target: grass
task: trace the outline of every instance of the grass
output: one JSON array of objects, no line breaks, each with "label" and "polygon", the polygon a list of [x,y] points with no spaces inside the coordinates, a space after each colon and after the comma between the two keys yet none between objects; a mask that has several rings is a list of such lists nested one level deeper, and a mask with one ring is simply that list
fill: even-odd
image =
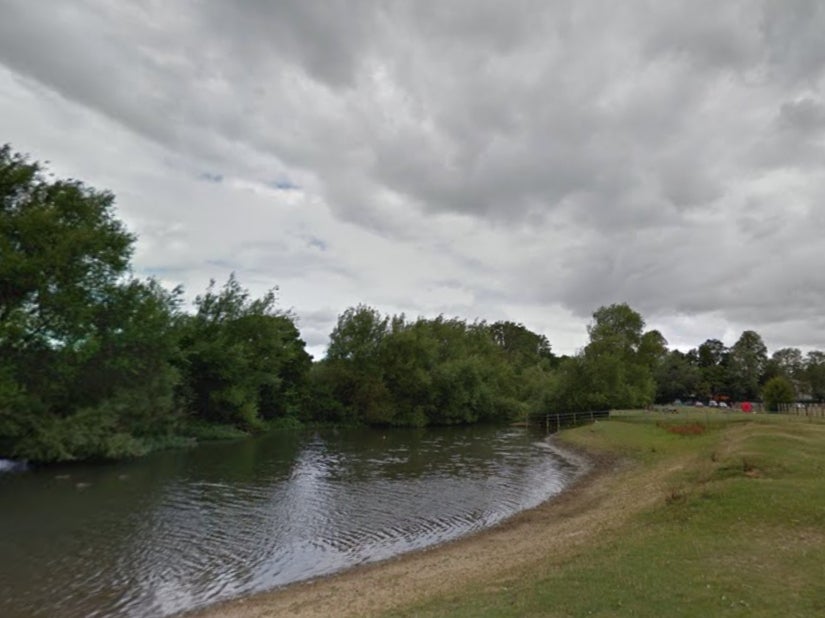
[{"label": "grass", "polygon": [[561,432],[561,440],[592,451],[610,452],[632,462],[628,474],[641,474],[656,469],[667,473],[667,492],[650,506],[642,508],[616,530],[594,539],[572,555],[548,556],[542,563],[517,568],[498,582],[478,582],[425,602],[390,613],[394,616],[738,616],[825,616],[825,425],[794,417],[687,411],[677,413],[619,412],[609,421]]}]

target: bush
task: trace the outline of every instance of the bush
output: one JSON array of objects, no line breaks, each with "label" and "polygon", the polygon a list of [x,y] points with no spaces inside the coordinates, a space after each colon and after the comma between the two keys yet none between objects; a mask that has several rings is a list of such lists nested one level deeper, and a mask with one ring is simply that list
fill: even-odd
[{"label": "bush", "polygon": [[795,399],[795,390],[792,383],[786,378],[782,376],[776,376],[768,381],[763,388],[762,395],[766,408],[770,411],[776,412],[779,408],[779,404],[786,403],[792,403]]}]

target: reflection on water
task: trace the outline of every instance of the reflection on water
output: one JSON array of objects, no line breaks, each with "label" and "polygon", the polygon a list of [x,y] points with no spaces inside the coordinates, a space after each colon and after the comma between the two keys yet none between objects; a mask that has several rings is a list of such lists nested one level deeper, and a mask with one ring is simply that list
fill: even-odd
[{"label": "reflection on water", "polygon": [[560,491],[575,470],[537,438],[520,429],[474,428],[444,428],[423,430],[334,430],[304,433],[281,433],[239,442],[208,445],[191,450],[161,453],[138,461],[106,466],[79,466],[0,476],[0,616],[161,616],[320,575],[448,540],[493,524]]}]

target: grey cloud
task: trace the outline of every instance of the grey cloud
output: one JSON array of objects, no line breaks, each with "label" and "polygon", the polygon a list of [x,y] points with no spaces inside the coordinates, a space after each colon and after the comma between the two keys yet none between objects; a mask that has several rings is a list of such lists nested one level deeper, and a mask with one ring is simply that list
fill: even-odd
[{"label": "grey cloud", "polygon": [[217,0],[208,0],[196,17],[201,18],[203,29],[211,35],[204,43],[208,47],[217,47],[220,53],[243,60],[246,65],[253,67],[268,57],[275,55],[288,59],[300,66],[310,75],[334,88],[350,86],[354,79],[380,14],[371,3],[358,0],[334,0],[320,3],[291,0],[274,2],[259,0],[244,2],[242,6]]},{"label": "grey cloud", "polygon": [[811,85],[815,84],[825,71],[825,39],[821,36],[825,28],[825,6],[817,0],[789,0],[781,3],[765,2],[762,7],[762,27],[764,34],[771,78],[784,83]]},{"label": "grey cloud", "polygon": [[649,31],[644,51],[655,56],[662,55],[683,59],[710,73],[717,71],[744,71],[759,62],[761,53],[759,42],[760,35],[759,10],[755,10],[751,2],[729,2],[722,4],[712,1],[700,1],[688,3],[658,2],[650,6],[646,21],[655,26]]},{"label": "grey cloud", "polygon": [[[373,204],[375,191],[383,187],[406,197],[414,208],[432,211],[452,211],[516,221],[530,212],[554,210],[564,198],[577,191],[601,192],[605,203],[632,184],[636,166],[643,162],[616,150],[616,144],[631,143],[646,156],[673,122],[665,119],[658,133],[645,136],[616,127],[617,120],[594,108],[607,74],[570,82],[577,69],[591,67],[591,38],[569,26],[571,13],[552,14],[540,5],[526,4],[519,10],[491,3],[469,13],[454,6],[431,12],[414,11],[410,24],[397,21],[408,15],[405,4],[386,14],[366,4],[334,5],[322,11],[303,3],[247,4],[242,11],[223,3],[210,3],[195,22],[201,30],[181,30],[179,36],[199,36],[205,47],[180,50],[164,40],[165,53],[152,55],[113,45],[118,26],[103,28],[100,43],[113,52],[111,63],[95,67],[91,44],[79,45],[70,33],[52,30],[53,38],[74,50],[73,71],[26,51],[24,69],[65,92],[103,110],[155,138],[185,147],[194,122],[215,128],[226,137],[241,135],[256,147],[299,166],[313,165],[344,216],[369,223],[382,208]],[[406,47],[383,41],[390,58],[421,55],[394,75],[395,83],[424,115],[404,132],[371,129],[373,136],[331,126],[323,108],[305,118],[296,133],[291,126],[272,127],[260,122],[268,96],[259,93],[270,86],[264,76],[275,70],[275,85],[288,86],[283,73],[292,59],[330,87],[351,86],[372,45],[382,42],[382,34],[364,30],[381,25],[392,33],[422,36],[423,47]],[[227,95],[240,93],[246,109],[191,107],[194,89],[230,78],[232,91],[223,86],[214,93],[225,106]],[[337,182],[334,167],[358,165],[350,153],[360,137],[368,142],[360,146],[375,162],[372,168],[355,168],[364,178],[357,184]],[[127,84],[115,66],[137,64],[140,73],[166,89],[154,92],[144,83]],[[557,37],[570,50],[543,41],[539,24],[569,24]],[[699,199],[705,194],[680,188],[673,195],[677,201]],[[98,74],[112,77],[108,92],[102,92]],[[159,126],[159,116],[175,128],[170,132]],[[187,97],[173,96],[181,87],[191,91]],[[434,130],[422,133],[420,122],[432,124]],[[349,200],[340,197],[360,184]],[[15,50],[19,41],[9,43],[6,49]],[[80,74],[79,84],[72,81],[71,74]],[[311,70],[317,63],[326,73]],[[112,95],[129,90],[129,97]],[[164,65],[156,56],[173,61]]]},{"label": "grey cloud", "polygon": [[780,127],[798,133],[803,136],[812,136],[825,130],[825,103],[809,96],[783,103],[780,108],[778,120]]},{"label": "grey cloud", "polygon": [[[47,9],[37,3],[8,0],[0,27],[0,63],[167,150],[172,171],[213,181],[209,192],[270,188],[263,200],[305,200],[303,210],[268,221],[271,238],[235,239],[215,249],[216,257],[263,278],[265,273],[295,281],[322,273],[336,284],[416,310],[430,310],[438,303],[388,280],[385,255],[359,255],[357,242],[341,242],[351,225],[390,242],[375,245],[393,253],[402,269],[410,253],[429,254],[428,272],[408,278],[452,309],[503,311],[503,305],[560,304],[582,317],[601,304],[625,300],[649,314],[722,315],[738,325],[753,319],[789,336],[780,323],[802,316],[812,325],[825,292],[814,276],[823,259],[820,170],[824,162],[825,10],[820,2],[494,2],[223,2],[211,0],[168,7],[155,3],[119,5],[93,0]],[[176,231],[181,260],[198,260],[197,234]],[[146,217],[147,245],[163,245],[162,212]],[[329,210],[341,227],[287,226],[289,216],[315,222]],[[320,333],[331,318],[321,316],[306,325]],[[204,215],[218,217],[222,206],[216,201]]]},{"label": "grey cloud", "polygon": [[809,171],[813,171],[825,164],[825,145],[822,141],[821,136],[825,127],[825,107],[817,100],[807,97],[781,103],[770,125],[763,127],[751,150],[744,159],[758,168]]}]

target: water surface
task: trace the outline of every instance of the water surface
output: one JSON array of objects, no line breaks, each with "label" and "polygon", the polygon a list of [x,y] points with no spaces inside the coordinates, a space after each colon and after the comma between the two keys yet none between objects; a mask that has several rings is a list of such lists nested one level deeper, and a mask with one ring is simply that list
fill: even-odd
[{"label": "water surface", "polygon": [[101,466],[74,466],[0,475],[0,616],[163,616],[244,594],[260,591],[449,540],[494,524],[561,491],[576,470],[541,439],[521,429],[476,427],[417,430],[337,430],[273,434],[253,439],[161,453],[133,462]]}]

